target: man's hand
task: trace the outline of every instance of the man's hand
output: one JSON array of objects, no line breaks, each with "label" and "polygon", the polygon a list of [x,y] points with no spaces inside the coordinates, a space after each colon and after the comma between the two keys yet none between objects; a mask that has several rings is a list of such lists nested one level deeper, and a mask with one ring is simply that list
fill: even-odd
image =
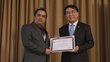
[{"label": "man's hand", "polygon": [[79,50],[79,46],[77,46],[73,49],[69,51],[71,52],[78,52]]},{"label": "man's hand", "polygon": [[74,52],[78,52],[79,50],[79,46],[76,46],[74,50]]},{"label": "man's hand", "polygon": [[45,54],[48,55],[51,53],[51,50],[48,48],[45,49]]}]

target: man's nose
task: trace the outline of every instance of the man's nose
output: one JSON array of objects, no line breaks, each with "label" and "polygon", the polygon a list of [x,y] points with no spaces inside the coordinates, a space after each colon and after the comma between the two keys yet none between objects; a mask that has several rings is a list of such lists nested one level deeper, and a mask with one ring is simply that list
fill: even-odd
[{"label": "man's nose", "polygon": [[70,13],[69,13],[70,16],[74,14]]}]

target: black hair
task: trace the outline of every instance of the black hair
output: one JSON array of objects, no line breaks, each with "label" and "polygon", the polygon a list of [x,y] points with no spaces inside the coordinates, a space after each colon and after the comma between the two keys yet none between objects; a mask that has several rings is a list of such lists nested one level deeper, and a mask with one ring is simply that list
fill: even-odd
[{"label": "black hair", "polygon": [[67,5],[64,9],[64,14],[66,14],[66,9],[68,8],[72,8],[76,10],[78,13],[79,11],[79,10],[77,6],[73,4],[71,5]]},{"label": "black hair", "polygon": [[44,11],[46,14],[46,19],[47,17],[47,11],[43,8],[39,8],[35,10],[34,15],[35,16],[37,15],[35,14],[39,11]]}]

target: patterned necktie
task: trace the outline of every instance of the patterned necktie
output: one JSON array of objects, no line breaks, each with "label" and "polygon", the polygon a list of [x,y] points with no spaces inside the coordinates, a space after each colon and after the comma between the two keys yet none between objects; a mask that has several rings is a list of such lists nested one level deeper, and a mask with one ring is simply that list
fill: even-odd
[{"label": "patterned necktie", "polygon": [[74,29],[75,25],[71,24],[73,25],[70,25],[69,34],[71,37],[73,35],[75,30]]}]

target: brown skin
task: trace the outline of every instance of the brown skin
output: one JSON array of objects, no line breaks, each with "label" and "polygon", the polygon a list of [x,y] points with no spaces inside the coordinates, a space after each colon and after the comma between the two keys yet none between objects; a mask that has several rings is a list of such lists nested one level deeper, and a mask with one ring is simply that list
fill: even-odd
[{"label": "brown skin", "polygon": [[[37,24],[41,24],[43,26],[46,21],[46,15],[45,11],[39,10],[36,14],[34,18],[34,22]],[[52,52],[51,51],[49,48],[45,48],[45,54],[48,55]]]},{"label": "brown skin", "polygon": [[[66,15],[65,13],[66,19],[67,19],[69,23],[73,23],[77,21],[79,16],[79,12],[75,11],[77,10],[72,8],[67,8],[66,11]],[[79,46],[77,45],[74,50],[73,48],[70,52],[78,52],[79,50]]]},{"label": "brown skin", "polygon": [[40,10],[36,13],[36,14],[34,18],[35,21],[33,21],[37,24],[39,24],[43,25],[46,21],[46,13],[44,11]]},{"label": "brown skin", "polygon": [[70,22],[68,23],[73,23],[77,21],[79,16],[79,11],[78,13],[75,9],[71,8],[67,8],[66,11],[66,15],[65,13],[66,19]]}]

